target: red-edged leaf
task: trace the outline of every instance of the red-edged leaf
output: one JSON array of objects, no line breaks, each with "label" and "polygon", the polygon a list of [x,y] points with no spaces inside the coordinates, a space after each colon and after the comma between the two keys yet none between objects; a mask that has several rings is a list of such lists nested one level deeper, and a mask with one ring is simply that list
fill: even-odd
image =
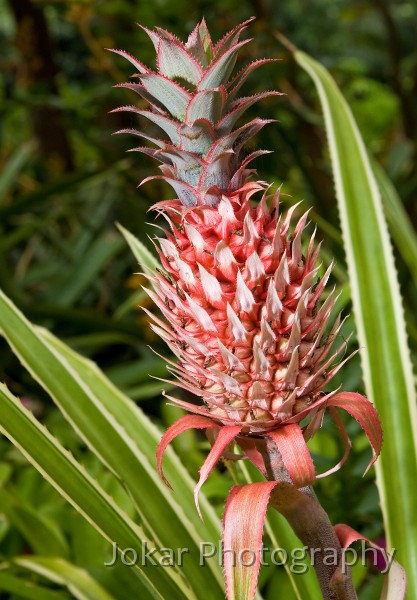
[{"label": "red-edged leaf", "polygon": [[214,89],[210,89],[204,90],[195,94],[187,107],[186,116],[186,120],[189,124],[195,121],[195,120],[204,118],[208,120],[213,124],[217,123],[221,117],[226,97],[226,92],[224,86]]},{"label": "red-edged leaf", "polygon": [[378,414],[372,403],[366,397],[354,392],[342,392],[335,394],[332,392],[316,402],[306,409],[297,414],[297,415],[286,420],[283,424],[299,422],[313,410],[320,408],[324,409],[331,406],[334,406],[345,410],[361,425],[371,444],[375,453],[367,468],[366,472],[377,459],[381,450],[383,437],[383,433]]},{"label": "red-edged leaf", "polygon": [[263,528],[266,511],[270,495],[277,482],[260,482],[234,487],[230,493],[226,505],[223,522],[224,566],[226,582],[227,600],[253,600],[256,590],[260,563]]},{"label": "red-edged leaf", "polygon": [[174,41],[180,44],[181,45],[183,45],[183,42],[174,34],[163,28],[156,26],[155,28],[159,37],[160,40],[164,39]]},{"label": "red-edged leaf", "polygon": [[315,468],[309,451],[305,442],[301,428],[298,424],[291,424],[279,428],[268,433],[268,437],[275,442],[279,450],[283,462],[291,478],[292,482],[297,488],[312,484],[315,479]]},{"label": "red-edged leaf", "polygon": [[126,105],[115,108],[109,111],[110,114],[118,112],[123,112],[121,111],[140,113],[141,111],[136,106],[132,105]]},{"label": "red-edged leaf", "polygon": [[245,455],[266,478],[267,474],[265,466],[262,455],[257,449],[254,440],[248,437],[241,436],[237,439],[237,443],[243,451]]},{"label": "red-edged leaf", "polygon": [[377,459],[381,450],[383,438],[383,433],[378,414],[372,403],[366,398],[358,393],[350,392],[340,392],[330,398],[327,402],[327,406],[333,406],[341,408],[347,412],[360,424],[368,438],[374,450],[375,454],[368,466],[365,472],[365,474]]},{"label": "red-edged leaf", "polygon": [[126,129],[121,129],[117,131],[113,132],[112,136],[113,135],[127,134],[136,136],[141,137],[153,143],[161,148],[165,148],[167,146],[167,142],[163,140],[149,136],[142,131],[131,128],[124,128]]},{"label": "red-edged leaf", "polygon": [[250,97],[240,98],[231,103],[229,112],[218,122],[216,128],[219,134],[220,135],[224,135],[232,130],[232,128],[237,120],[241,117],[248,108],[259,101],[274,95],[286,95],[277,91],[268,91],[266,92],[259,93]]},{"label": "red-edged leaf", "polygon": [[241,426],[232,426],[230,427],[226,426],[220,428],[216,439],[213,446],[200,470],[199,469],[200,476],[199,480],[194,490],[195,503],[200,517],[203,521],[198,501],[199,492],[202,486],[216,465],[225,450],[232,442],[240,432],[242,428]]},{"label": "red-edged leaf", "polygon": [[[398,562],[394,560],[392,555],[382,548],[367,538],[357,532],[347,525],[343,524],[339,524],[335,526],[335,530],[343,549],[347,548],[354,542],[358,540],[363,540],[378,552],[378,558],[382,559],[381,566],[375,565],[386,575],[381,595],[380,600],[404,600],[406,591],[406,574],[404,570]],[[337,570],[332,578],[338,577],[339,573]]]},{"label": "red-edged leaf", "polygon": [[182,45],[182,43],[175,35],[168,31],[160,27],[156,27],[156,31],[151,30],[137,22],[136,25],[146,32],[149,37],[154,45],[155,51],[158,51],[159,44],[162,39],[174,41]]},{"label": "red-edged leaf", "polygon": [[341,436],[344,446],[344,453],[342,459],[333,467],[324,472],[317,475],[317,479],[323,478],[338,471],[342,467],[346,461],[349,455],[352,445],[351,441],[341,420],[337,411],[334,407],[330,407],[330,411]]},{"label": "red-edged leaf", "polygon": [[228,150],[215,157],[213,161],[207,162],[202,171],[198,183],[198,188],[200,192],[202,192],[216,186],[221,190],[227,190],[233,171],[233,163],[235,160],[235,154],[232,150]]},{"label": "red-edged leaf", "polygon": [[157,456],[157,466],[159,474],[165,483],[172,489],[163,472],[162,465],[163,456],[167,447],[176,436],[190,429],[196,428],[197,429],[208,429],[219,428],[219,425],[207,418],[202,416],[190,415],[185,415],[179,419],[171,426],[167,430],[163,435],[157,449],[156,458]]},{"label": "red-edged leaf", "polygon": [[158,48],[157,57],[158,70],[162,74],[170,79],[181,78],[194,85],[198,83],[203,74],[202,68],[194,56],[187,51],[182,43],[176,40],[168,40],[161,38]]},{"label": "red-edged leaf", "polygon": [[206,89],[218,88],[221,85],[225,85],[234,67],[239,49],[244,45],[250,42],[252,40],[248,39],[236,43],[210,64],[209,68],[205,70],[204,74],[197,86],[197,90],[200,91]]},{"label": "red-edged leaf", "polygon": [[136,25],[142,29],[144,31],[145,31],[151,40],[154,46],[156,52],[158,48],[160,37],[157,33],[140,24],[141,23],[136,23]]},{"label": "red-edged leaf", "polygon": [[[152,100],[151,104],[155,104],[155,100],[164,106],[169,111],[172,116],[180,121],[184,119],[187,106],[190,100],[191,96],[184,88],[175,82],[164,76],[151,73],[148,73],[141,76],[141,81],[145,89],[148,93]],[[146,99],[142,92],[138,92]]]},{"label": "red-edged leaf", "polygon": [[218,41],[213,50],[213,54],[216,59],[218,55],[225,52],[229,48],[237,42],[243,30],[246,29],[247,25],[255,19],[255,17],[252,17],[238,25],[233,29],[227,33]]},{"label": "red-edged leaf", "polygon": [[166,159],[170,161],[170,164],[174,165],[178,169],[194,169],[198,167],[202,168],[204,163],[202,159],[198,155],[188,151],[180,150],[172,146],[167,146],[165,143],[165,147],[162,151],[158,152],[158,160],[161,154],[162,159]]},{"label": "red-edged leaf", "polygon": [[206,119],[197,119],[192,124],[184,123],[177,129],[181,140],[181,149],[187,151],[198,153],[205,156],[213,145],[216,135],[213,125]]},{"label": "red-edged leaf", "polygon": [[246,167],[254,160],[261,156],[263,156],[267,154],[270,154],[274,151],[265,150],[257,150],[248,155],[242,162],[241,165],[242,167]]},{"label": "red-edged leaf", "polygon": [[248,76],[258,68],[266,64],[279,61],[281,59],[259,59],[249,64],[236,74],[236,75],[227,85],[229,90],[228,97],[230,101],[237,93],[240,89],[243,84],[246,80]]},{"label": "red-edged leaf", "polygon": [[168,135],[172,142],[176,146],[180,146],[180,139],[179,135],[177,131],[178,126],[178,122],[165,116],[151,111],[139,109],[134,106],[127,106],[110,112],[115,112],[119,110],[122,110],[134,112],[146,118],[154,123],[164,131]]},{"label": "red-edged leaf", "polygon": [[147,155],[151,157],[157,159],[156,154],[158,151],[158,149],[151,148],[149,147],[143,146],[141,147],[136,147],[128,150],[128,152],[139,152]]},{"label": "red-edged leaf", "polygon": [[[133,91],[139,95],[151,105],[155,111],[159,114],[166,114],[166,106],[162,103],[153,95],[142,85],[128,82],[129,83],[122,83],[114,85],[113,87],[118,88],[124,88],[129,89]],[[127,110],[122,108],[119,110]],[[116,112],[115,110],[111,112]]]},{"label": "red-edged leaf", "polygon": [[121,56],[128,60],[141,74],[143,74],[151,72],[151,70],[145,65],[128,52],[116,49],[107,48],[105,49],[113,53]]},{"label": "red-edged leaf", "polygon": [[218,155],[226,150],[233,149],[237,155],[241,148],[251,137],[253,137],[266,125],[275,121],[271,119],[263,119],[255,118],[255,119],[245,124],[241,127],[222,137],[217,140],[210,150],[207,157],[207,161],[213,160]]},{"label": "red-edged leaf", "polygon": [[212,60],[213,44],[204,18],[204,16],[191,33],[184,47],[194,55],[203,67],[206,67],[208,63]]},{"label": "red-edged leaf", "polygon": [[163,180],[170,184],[172,188],[173,188],[182,204],[187,207],[194,206],[198,203],[198,197],[194,188],[190,185],[183,182],[177,180],[172,177],[166,176],[151,176],[146,178],[142,181],[140,185],[142,185],[150,181],[155,180]]},{"label": "red-edged leaf", "polygon": [[206,68],[208,64],[208,57],[206,52],[206,48],[208,50],[209,60],[211,60],[212,48],[212,44],[209,32],[208,32],[204,17],[201,22],[197,24],[193,31],[191,32],[185,45],[185,48],[198,60],[202,67]]}]

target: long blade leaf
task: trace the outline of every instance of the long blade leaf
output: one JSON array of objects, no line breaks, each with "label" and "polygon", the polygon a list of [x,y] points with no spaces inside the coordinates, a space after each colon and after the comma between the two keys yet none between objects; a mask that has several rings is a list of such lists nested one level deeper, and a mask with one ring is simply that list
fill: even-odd
[{"label": "long blade leaf", "polygon": [[[198,525],[194,506],[185,511],[184,504],[168,491],[157,474],[154,455],[160,435],[155,428],[150,427],[145,416],[109,382],[89,361],[77,360],[76,355],[57,340],[52,344],[46,333],[30,324],[7,297],[0,293],[0,329],[24,365],[52,397],[67,419],[86,443],[109,468],[123,481],[130,492],[146,528],[159,547],[169,547],[169,540],[174,538],[179,548],[188,548],[190,556],[177,571],[184,584],[191,585],[196,595],[201,586],[205,586],[208,598],[219,599],[222,594],[222,577],[220,567],[212,561],[208,570],[195,569],[195,561],[199,561],[200,541],[218,541],[217,527],[213,524],[211,531]],[[184,480],[178,483],[177,490],[183,490]],[[194,592],[187,590],[192,597]],[[207,588],[208,578],[211,584]]]},{"label": "long blade leaf", "polygon": [[[0,431],[9,438],[28,460],[63,497],[95,527],[109,542],[116,542],[119,548],[135,548],[140,553],[142,546],[142,542],[147,539],[145,534],[113,501],[87,472],[32,415],[22,404],[4,385],[0,383]],[[151,597],[162,600],[168,596],[183,599],[187,597],[170,581],[170,575],[176,575],[171,569],[140,569],[140,561],[131,570],[141,576],[147,587]]]},{"label": "long blade leaf", "polygon": [[60,558],[41,557],[37,556],[21,557],[14,560],[16,564],[42,576],[59,585],[66,586],[76,600],[115,600],[113,596],[106,591],[85,569],[72,565],[67,561]]},{"label": "long blade leaf", "polygon": [[0,590],[3,592],[9,592],[9,594],[13,594],[20,599],[31,600],[71,600],[67,593],[58,592],[51,590],[46,587],[36,584],[32,581],[27,581],[8,572],[8,569],[3,569],[0,573]]},{"label": "long blade leaf", "polygon": [[378,188],[365,147],[350,109],[331,77],[324,67],[302,52],[295,50],[295,57],[300,66],[312,77],[318,91],[325,119],[349,272],[353,305],[359,338],[366,391],[380,413],[384,430],[384,446],[380,460],[376,463],[377,481],[380,493],[389,548],[396,547],[398,560],[407,571],[409,597],[417,597],[417,522],[415,518],[417,467],[417,410],[412,367],[407,342],[402,303],[390,240]]}]

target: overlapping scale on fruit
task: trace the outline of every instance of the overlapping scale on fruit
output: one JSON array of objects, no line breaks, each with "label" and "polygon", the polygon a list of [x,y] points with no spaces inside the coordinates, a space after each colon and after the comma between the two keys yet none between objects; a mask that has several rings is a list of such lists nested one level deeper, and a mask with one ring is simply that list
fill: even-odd
[{"label": "overlapping scale on fruit", "polygon": [[330,268],[319,282],[317,277],[319,248],[314,245],[314,234],[303,256],[301,239],[307,220],[307,213],[301,217],[291,233],[290,226],[293,209],[283,218],[279,216],[278,193],[269,199],[266,192],[256,208],[252,208],[249,198],[255,190],[250,188],[231,198],[224,196],[216,208],[205,206],[185,209],[177,202],[165,203],[164,212],[171,229],[166,237],[157,240],[164,273],[155,275],[151,296],[166,318],[167,324],[152,315],[154,329],[168,344],[180,361],[170,367],[184,388],[203,398],[204,408],[178,401],[189,410],[210,415],[227,425],[232,422],[248,424],[251,431],[261,431],[273,427],[282,420],[296,414],[311,405],[340,366],[332,368],[334,361],[344,349],[344,344],[333,355],[330,351],[340,327],[339,318],[327,334],[329,316],[336,300],[332,291],[321,305],[322,293],[330,273]]},{"label": "overlapping scale on fruit", "polygon": [[131,106],[123,106],[115,111],[130,111],[148,119],[162,130],[162,139],[152,138],[140,130],[126,129],[116,133],[128,133],[141,137],[154,146],[140,146],[133,149],[153,157],[161,163],[162,178],[170,184],[183,205],[188,207],[200,205],[217,206],[222,196],[232,196],[248,182],[254,171],[247,167],[262,151],[241,159],[242,149],[252,137],[271,121],[257,118],[235,129],[236,124],[248,108],[258,101],[280,92],[270,91],[247,97],[237,97],[242,84],[251,73],[272,59],[258,60],[246,66],[235,77],[231,78],[240,48],[249,42],[239,39],[251,18],[227,34],[214,46],[204,20],[193,30],[185,44],[172,34],[160,28],[153,31],[142,26],[154,44],[157,60],[157,70],[153,71],[128,53],[118,50],[111,50],[130,61],[137,71],[138,82],[119,84],[137,93],[150,104],[150,111]]}]

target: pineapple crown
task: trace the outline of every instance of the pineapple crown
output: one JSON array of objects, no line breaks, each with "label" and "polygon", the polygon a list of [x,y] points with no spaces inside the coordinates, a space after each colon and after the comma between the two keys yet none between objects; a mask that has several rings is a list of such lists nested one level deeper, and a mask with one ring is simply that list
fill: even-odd
[{"label": "pineapple crown", "polygon": [[152,143],[155,147],[142,146],[131,149],[151,156],[161,162],[162,175],[146,178],[142,183],[154,179],[163,179],[171,185],[182,204],[187,207],[203,205],[217,206],[223,196],[236,197],[241,189],[260,189],[259,183],[251,183],[250,179],[254,172],[249,166],[254,159],[268,151],[259,149],[242,159],[242,150],[246,143],[267,124],[274,121],[257,118],[235,129],[236,123],[248,108],[260,100],[273,95],[283,95],[276,91],[268,91],[245,97],[238,96],[241,87],[249,75],[261,66],[277,59],[263,59],[252,62],[231,78],[239,50],[251,40],[240,40],[241,35],[253,17],[227,33],[217,44],[213,44],[204,19],[194,29],[185,44],[171,33],[158,27],[153,31],[139,25],[149,36],[155,47],[157,60],[157,72],[153,71],[127,52],[120,50],[110,50],[129,60],[138,71],[134,76],[140,83],[123,83],[116,86],[131,89],[150,104],[150,110],[144,110],[134,106],[123,106],[112,111],[130,111],[148,119],[165,133],[164,139],[151,137],[137,129],[123,129],[117,132],[136,135]]}]

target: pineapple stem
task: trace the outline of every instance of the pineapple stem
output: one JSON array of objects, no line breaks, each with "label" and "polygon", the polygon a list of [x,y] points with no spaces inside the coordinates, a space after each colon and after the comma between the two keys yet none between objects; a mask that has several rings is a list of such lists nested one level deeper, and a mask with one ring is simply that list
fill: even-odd
[{"label": "pineapple stem", "polygon": [[[276,444],[268,438],[263,438],[256,441],[257,448],[262,454],[266,468],[268,480],[281,482],[272,492],[269,504],[285,517],[301,541],[309,550],[314,558],[314,566],[324,600],[357,600],[357,595],[353,585],[350,568],[342,562],[343,551],[334,529],[326,512],[321,505],[311,487],[306,487],[298,489],[293,486],[288,472],[284,466]],[[337,565],[334,559],[337,555]],[[327,564],[326,557],[331,564]]]}]

